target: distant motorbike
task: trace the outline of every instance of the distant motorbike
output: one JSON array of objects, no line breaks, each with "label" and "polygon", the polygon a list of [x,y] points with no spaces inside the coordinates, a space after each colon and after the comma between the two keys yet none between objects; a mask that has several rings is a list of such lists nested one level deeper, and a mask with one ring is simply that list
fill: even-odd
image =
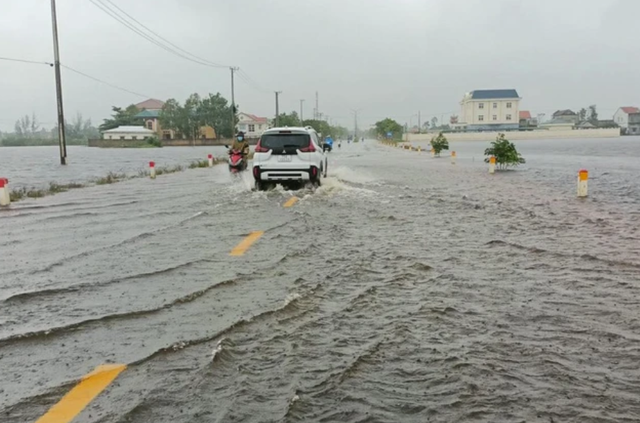
[{"label": "distant motorbike", "polygon": [[247,162],[244,157],[241,151],[237,150],[231,150],[229,154],[229,169],[230,173],[238,173],[243,171],[247,169]]}]

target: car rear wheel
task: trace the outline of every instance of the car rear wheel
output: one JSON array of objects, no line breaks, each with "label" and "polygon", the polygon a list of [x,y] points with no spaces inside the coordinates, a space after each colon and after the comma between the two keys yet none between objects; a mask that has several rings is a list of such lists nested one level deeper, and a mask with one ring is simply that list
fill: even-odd
[{"label": "car rear wheel", "polygon": [[326,178],[328,173],[328,160],[325,158],[323,169],[323,177]]}]

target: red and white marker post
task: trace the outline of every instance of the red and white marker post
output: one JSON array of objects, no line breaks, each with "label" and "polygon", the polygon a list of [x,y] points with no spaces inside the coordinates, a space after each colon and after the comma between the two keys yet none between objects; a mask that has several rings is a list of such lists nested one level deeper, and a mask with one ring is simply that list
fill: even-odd
[{"label": "red and white marker post", "polygon": [[212,154],[208,154],[208,166],[211,167],[213,166],[213,156]]},{"label": "red and white marker post", "polygon": [[156,177],[155,163],[154,161],[150,161],[149,163],[150,171],[150,177],[151,179],[155,179]]},{"label": "red and white marker post", "polygon": [[11,202],[10,196],[10,192],[9,188],[8,183],[9,182],[7,178],[0,178],[0,206],[9,206]]},{"label": "red and white marker post", "polygon": [[580,198],[584,198],[588,196],[588,171],[585,169],[581,169],[578,174],[577,189],[577,196]]}]

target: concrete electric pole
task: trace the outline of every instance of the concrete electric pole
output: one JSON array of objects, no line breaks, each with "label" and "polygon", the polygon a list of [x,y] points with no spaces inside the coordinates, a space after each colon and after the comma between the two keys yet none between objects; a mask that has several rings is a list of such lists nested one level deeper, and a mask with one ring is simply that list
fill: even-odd
[{"label": "concrete electric pole", "polygon": [[275,91],[275,114],[276,112],[275,125],[277,127],[279,127],[279,94],[281,94],[281,91]]},{"label": "concrete electric pole", "polygon": [[231,75],[231,111],[231,134],[230,136],[232,139],[235,134],[235,130],[236,122],[235,124],[236,116],[235,98],[234,85],[234,72],[238,70],[240,68],[236,67],[230,67]]},{"label": "concrete electric pole", "polygon": [[58,131],[60,154],[60,159],[61,165],[66,165],[66,160],[67,156],[63,104],[62,95],[61,76],[59,52],[58,35],[57,25],[56,6],[55,0],[51,0],[51,12],[52,20],[53,40],[54,56],[55,78],[56,87],[57,105],[58,127]]}]

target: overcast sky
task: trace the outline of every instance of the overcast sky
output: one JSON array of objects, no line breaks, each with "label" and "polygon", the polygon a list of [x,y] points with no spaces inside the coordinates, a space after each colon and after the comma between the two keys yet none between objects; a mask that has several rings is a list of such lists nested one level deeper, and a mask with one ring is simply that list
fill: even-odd
[{"label": "overcast sky", "polygon": [[[640,12],[639,0],[177,0],[111,0],[126,12],[174,44],[209,61],[240,67],[258,86],[236,79],[236,99],[242,111],[272,118],[274,111],[274,90],[281,91],[281,111],[299,110],[299,99],[305,99],[304,114],[311,117],[316,90],[320,97],[320,111],[351,127],[353,123],[351,109],[359,109],[363,128],[387,116],[416,124],[419,109],[423,120],[459,112],[459,102],[466,91],[491,88],[515,88],[523,99],[521,108],[547,115],[560,108],[578,108],[597,103],[602,118],[610,118],[617,106],[640,105],[640,56],[637,25]],[[230,70],[205,67],[175,56],[135,34],[87,0],[58,0],[61,62],[84,73],[153,98],[183,100],[191,93],[219,92],[230,97]],[[12,130],[16,118],[33,111],[49,128],[56,120],[54,74],[50,66],[0,61],[0,129]],[[0,0],[0,56],[40,61],[53,61],[49,0]],[[64,103],[68,120],[79,111],[97,123],[109,115],[112,105],[126,105],[146,99],[101,84],[63,69]]]}]

